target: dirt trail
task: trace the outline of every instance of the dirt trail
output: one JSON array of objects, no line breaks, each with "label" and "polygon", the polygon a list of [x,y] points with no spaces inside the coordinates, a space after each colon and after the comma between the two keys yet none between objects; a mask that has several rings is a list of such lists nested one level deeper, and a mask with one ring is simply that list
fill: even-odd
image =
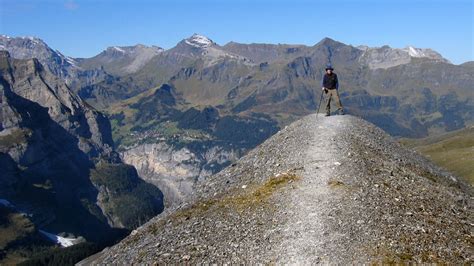
[{"label": "dirt trail", "polygon": [[278,263],[312,264],[326,261],[331,256],[330,251],[334,249],[335,238],[344,237],[328,231],[327,224],[333,222],[330,215],[331,205],[340,199],[340,195],[330,188],[333,186],[338,186],[338,182],[335,178],[343,167],[349,167],[341,164],[341,160],[344,153],[337,145],[336,139],[347,128],[343,122],[349,122],[341,116],[325,117],[320,116],[318,123],[312,123],[308,129],[308,133],[311,138],[310,144],[305,146],[304,169],[303,177],[297,189],[292,192],[288,203],[289,219],[284,226],[284,241],[277,247],[279,256]]}]

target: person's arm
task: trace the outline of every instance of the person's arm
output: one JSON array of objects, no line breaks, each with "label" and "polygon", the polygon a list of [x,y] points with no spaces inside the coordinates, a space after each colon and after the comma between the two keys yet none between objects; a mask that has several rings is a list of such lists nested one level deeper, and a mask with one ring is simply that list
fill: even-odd
[{"label": "person's arm", "polygon": [[321,86],[322,90],[325,90],[324,84],[325,76],[324,74],[321,81]]},{"label": "person's arm", "polygon": [[339,85],[338,79],[337,74],[335,78],[336,78],[336,89],[338,89]]}]

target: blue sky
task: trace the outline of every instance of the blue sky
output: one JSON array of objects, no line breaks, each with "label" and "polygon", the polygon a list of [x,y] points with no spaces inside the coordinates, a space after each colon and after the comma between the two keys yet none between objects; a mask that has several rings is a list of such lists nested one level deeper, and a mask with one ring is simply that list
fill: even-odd
[{"label": "blue sky", "polygon": [[249,43],[284,43],[313,45],[326,36],[347,44],[377,46],[387,45],[400,48],[409,45],[417,47],[434,49],[456,64],[474,60],[474,44],[473,39],[474,9],[472,0],[423,0],[401,1],[387,0],[344,1],[328,0],[324,1],[310,0],[162,0],[151,1],[139,0],[134,1],[116,0],[0,0],[0,33],[12,36],[23,36],[28,35],[42,38],[53,48],[73,57],[91,57],[109,46],[143,44],[171,48],[179,41],[197,32],[207,36],[222,45],[230,41]]}]

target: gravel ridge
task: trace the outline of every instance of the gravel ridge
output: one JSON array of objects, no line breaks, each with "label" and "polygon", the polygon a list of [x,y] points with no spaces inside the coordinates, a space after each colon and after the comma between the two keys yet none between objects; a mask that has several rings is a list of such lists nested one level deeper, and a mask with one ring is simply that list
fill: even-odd
[{"label": "gravel ridge", "polygon": [[404,148],[384,132],[370,123],[350,115],[325,117],[314,114],[300,119],[280,131],[232,165],[198,185],[190,202],[168,210],[148,222],[119,243],[83,261],[78,264],[157,264],[180,263],[199,264],[222,263],[331,264],[364,263],[474,263],[473,246],[473,188],[462,180],[439,168],[415,152]]}]

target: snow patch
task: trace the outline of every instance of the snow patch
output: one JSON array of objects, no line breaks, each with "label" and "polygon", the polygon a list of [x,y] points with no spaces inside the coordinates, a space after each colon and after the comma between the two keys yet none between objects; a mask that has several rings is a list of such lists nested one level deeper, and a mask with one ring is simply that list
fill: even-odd
[{"label": "snow patch", "polygon": [[[52,234],[40,229],[38,231],[49,239],[55,243],[60,245],[63,247],[68,247],[76,244],[80,242],[80,239],[76,238],[67,238]],[[14,209],[16,209],[14,205],[7,200],[5,199],[0,199],[0,205],[1,205]],[[31,217],[32,215],[28,214],[24,212],[21,212],[23,215]]]},{"label": "snow patch", "polygon": [[210,47],[214,42],[208,38],[202,35],[196,34],[194,34],[189,38],[185,40],[186,43],[190,45],[195,47],[202,48]]},{"label": "snow patch", "polygon": [[422,50],[423,49],[418,49],[411,46],[410,46],[404,50],[408,50],[409,55],[413,57],[424,57],[426,56]]},{"label": "snow patch", "polygon": [[34,44],[40,44],[42,42],[41,39],[31,36],[26,36],[22,37],[18,37],[22,39],[31,41]]},{"label": "snow patch", "polygon": [[124,51],[122,48],[115,46],[111,48],[114,49],[120,52],[125,53],[125,49]]},{"label": "snow patch", "polygon": [[75,59],[72,58],[68,56],[66,56],[59,51],[60,50],[55,50],[56,53],[67,62],[71,65],[75,67],[77,67]]},{"label": "snow patch", "polygon": [[46,236],[47,238],[51,240],[55,243],[60,245],[63,247],[68,247],[77,244],[77,241],[79,241],[75,238],[67,238],[52,234],[53,233],[49,233],[43,230],[39,230],[39,232]]},{"label": "snow patch", "polygon": [[65,59],[67,62],[74,66],[76,66],[76,63],[74,59],[68,56],[66,56]]}]

